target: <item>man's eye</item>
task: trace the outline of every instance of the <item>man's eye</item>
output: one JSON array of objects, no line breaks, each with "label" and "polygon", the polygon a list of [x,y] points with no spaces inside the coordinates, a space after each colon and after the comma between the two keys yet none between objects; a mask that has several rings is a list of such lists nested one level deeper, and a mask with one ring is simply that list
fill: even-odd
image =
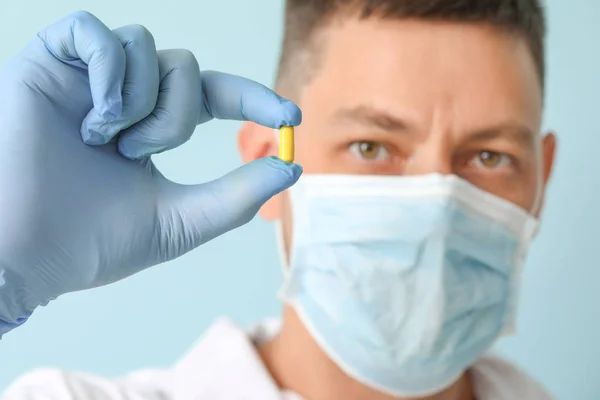
[{"label": "man's eye", "polygon": [[356,156],[363,159],[370,161],[384,161],[391,156],[389,152],[381,143],[370,141],[361,141],[350,144],[349,148],[352,153]]},{"label": "man's eye", "polygon": [[495,169],[502,168],[510,166],[512,162],[512,158],[508,155],[500,152],[488,151],[481,151],[473,158],[471,162],[477,167],[489,169]]}]

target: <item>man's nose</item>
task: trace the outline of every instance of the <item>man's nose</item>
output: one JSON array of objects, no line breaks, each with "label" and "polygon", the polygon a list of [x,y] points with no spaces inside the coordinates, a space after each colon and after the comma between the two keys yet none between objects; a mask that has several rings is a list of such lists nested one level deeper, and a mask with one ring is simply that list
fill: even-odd
[{"label": "man's nose", "polygon": [[404,171],[404,175],[421,175],[434,173],[445,174],[453,174],[453,161],[451,144],[445,138],[431,138],[417,146],[407,161]]}]

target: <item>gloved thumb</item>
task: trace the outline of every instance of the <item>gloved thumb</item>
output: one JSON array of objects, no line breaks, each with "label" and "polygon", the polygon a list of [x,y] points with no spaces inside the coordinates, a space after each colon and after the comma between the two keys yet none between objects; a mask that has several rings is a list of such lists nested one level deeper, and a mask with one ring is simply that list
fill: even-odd
[{"label": "gloved thumb", "polygon": [[168,259],[175,258],[222,234],[248,223],[269,199],[296,183],[302,173],[302,169],[299,165],[285,162],[276,157],[268,157],[251,162],[214,181],[199,185],[184,186],[184,185],[171,186],[165,190],[162,203],[159,209],[159,235],[169,254],[163,254]]}]

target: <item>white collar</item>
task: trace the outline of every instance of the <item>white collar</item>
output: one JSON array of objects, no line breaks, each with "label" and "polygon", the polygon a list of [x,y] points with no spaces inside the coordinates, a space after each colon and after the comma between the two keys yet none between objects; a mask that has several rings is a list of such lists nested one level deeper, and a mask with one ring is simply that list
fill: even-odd
[{"label": "white collar", "polygon": [[[268,320],[258,324],[248,331],[244,331],[227,318],[221,318],[214,323],[192,348],[173,368],[173,398],[184,400],[208,399],[213,400],[254,399],[268,400],[300,399],[291,393],[282,394],[256,351],[256,344],[261,343],[277,334],[281,324],[276,320]],[[532,400],[551,400],[545,389],[513,365],[495,356],[484,356],[471,369],[474,387],[478,400],[511,400],[517,398]]]},{"label": "white collar", "polygon": [[214,323],[192,348],[176,365],[173,371],[175,393],[173,398],[182,399],[206,399],[217,400],[246,399],[281,400],[281,394],[279,389],[264,365],[256,350],[256,341],[261,341],[275,334],[279,328],[276,321],[270,321],[257,326],[252,332],[243,331],[227,318],[221,318]]}]

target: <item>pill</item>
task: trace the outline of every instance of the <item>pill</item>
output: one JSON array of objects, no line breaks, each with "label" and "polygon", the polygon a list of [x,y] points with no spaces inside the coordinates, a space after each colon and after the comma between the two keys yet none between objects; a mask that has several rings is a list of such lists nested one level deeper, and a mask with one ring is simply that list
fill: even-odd
[{"label": "pill", "polygon": [[290,163],[294,161],[294,127],[290,126],[281,126],[280,129],[279,152],[279,158],[284,161]]}]

